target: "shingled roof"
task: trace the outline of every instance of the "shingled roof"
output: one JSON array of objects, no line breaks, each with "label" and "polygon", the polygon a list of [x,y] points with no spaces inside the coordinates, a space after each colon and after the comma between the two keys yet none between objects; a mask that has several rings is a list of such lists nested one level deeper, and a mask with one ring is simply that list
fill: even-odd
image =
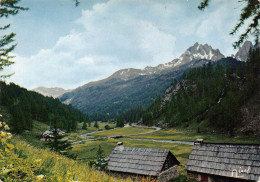
[{"label": "shingled roof", "polygon": [[180,163],[176,158],[169,150],[165,149],[140,148],[132,147],[116,146],[112,152],[109,156],[108,168],[111,172],[112,171],[137,174],[142,175],[157,176],[163,171],[165,167],[164,165],[167,158],[173,160],[174,160],[175,165],[179,165]]},{"label": "shingled roof", "polygon": [[194,145],[190,154],[189,159],[185,167],[186,170],[196,172],[209,174],[227,177],[243,179],[248,180],[260,180],[260,145],[240,144],[224,144],[204,143],[199,144]]}]

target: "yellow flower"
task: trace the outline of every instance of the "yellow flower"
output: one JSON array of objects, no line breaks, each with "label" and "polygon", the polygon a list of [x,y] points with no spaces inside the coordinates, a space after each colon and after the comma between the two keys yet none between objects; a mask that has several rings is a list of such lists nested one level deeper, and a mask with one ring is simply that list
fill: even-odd
[{"label": "yellow flower", "polygon": [[38,175],[37,178],[39,180],[43,179],[44,177],[44,175]]},{"label": "yellow flower", "polygon": [[7,132],[6,135],[7,135],[7,139],[11,139],[12,135],[11,133]]},{"label": "yellow flower", "polygon": [[14,150],[14,145],[12,144],[7,143],[7,147],[12,150],[13,148]]},{"label": "yellow flower", "polygon": [[6,133],[2,131],[0,131],[0,136],[2,137],[6,137]]},{"label": "yellow flower", "polygon": [[0,127],[2,127],[2,122],[0,122]]},{"label": "yellow flower", "polygon": [[4,128],[5,130],[9,130],[10,129],[8,125],[5,125]]},{"label": "yellow flower", "polygon": [[41,162],[43,160],[41,159],[36,159],[35,162]]},{"label": "yellow flower", "polygon": [[0,117],[2,117],[2,114],[0,114]]}]

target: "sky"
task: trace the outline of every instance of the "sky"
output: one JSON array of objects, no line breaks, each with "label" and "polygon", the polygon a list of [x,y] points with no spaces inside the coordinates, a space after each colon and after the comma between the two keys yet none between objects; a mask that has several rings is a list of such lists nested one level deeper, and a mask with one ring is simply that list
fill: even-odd
[{"label": "sky", "polygon": [[89,82],[106,78],[119,69],[128,68],[142,68],[168,62],[180,56],[185,50],[196,42],[202,44],[206,43],[219,50],[227,57],[236,52],[231,45],[238,37],[229,35],[229,33],[238,21],[243,4],[235,0],[217,0],[211,1],[210,6],[203,11],[198,10],[199,0],[82,0],[79,6],[75,7],[73,0],[21,0],[20,5],[28,7],[28,11],[21,12],[17,15],[0,21],[11,24],[10,30],[16,33],[17,48],[13,51],[15,64],[4,70],[5,73],[16,73],[5,81],[13,82],[25,88],[32,89],[39,86],[52,87],[61,87],[67,89],[73,89]]}]

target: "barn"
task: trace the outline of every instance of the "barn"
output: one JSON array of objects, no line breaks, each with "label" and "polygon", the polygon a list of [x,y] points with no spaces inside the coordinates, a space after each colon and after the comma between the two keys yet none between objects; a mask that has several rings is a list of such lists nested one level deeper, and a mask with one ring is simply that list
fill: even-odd
[{"label": "barn", "polygon": [[149,176],[156,179],[161,182],[166,182],[178,176],[179,174],[178,170],[178,166],[180,163],[176,158],[169,150],[165,149],[140,148],[134,147],[124,147],[122,144],[114,148],[114,149],[109,156],[108,168],[111,172],[115,172],[121,176],[130,177],[140,176],[141,177],[145,177]]},{"label": "barn", "polygon": [[189,178],[197,181],[212,182],[252,182],[250,181],[260,182],[260,145],[252,144],[243,144],[211,143],[195,142],[186,165],[185,169]]}]

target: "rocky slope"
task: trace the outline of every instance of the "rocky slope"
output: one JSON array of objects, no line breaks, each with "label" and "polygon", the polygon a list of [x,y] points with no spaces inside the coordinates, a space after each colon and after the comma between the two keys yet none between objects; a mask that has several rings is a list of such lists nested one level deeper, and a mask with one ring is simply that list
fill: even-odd
[{"label": "rocky slope", "polygon": [[204,45],[196,43],[189,48],[179,57],[167,63],[152,67],[149,66],[143,69],[133,69],[135,68],[122,69],[116,72],[107,78],[99,81],[88,83],[68,93],[63,94],[60,98],[63,103],[71,104],[85,113],[103,113],[118,114],[139,105],[146,106],[154,100],[158,94],[162,94],[165,92],[166,88],[170,86],[174,79],[179,77],[183,72],[191,68],[199,67],[210,61],[214,62],[224,57],[218,49],[214,49],[210,46],[206,44]]},{"label": "rocky slope", "polygon": [[244,41],[246,42],[241,46],[243,47],[240,47],[238,51],[235,55],[234,57],[239,61],[243,61],[243,62],[247,61],[248,55],[250,49],[254,47],[253,46],[252,42],[248,41]]}]

